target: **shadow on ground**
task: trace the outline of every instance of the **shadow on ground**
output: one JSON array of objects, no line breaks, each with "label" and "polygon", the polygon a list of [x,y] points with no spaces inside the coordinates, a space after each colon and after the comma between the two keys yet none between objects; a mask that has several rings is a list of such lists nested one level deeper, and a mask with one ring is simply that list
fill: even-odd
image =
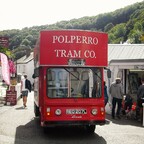
[{"label": "shadow on ground", "polygon": [[111,122],[116,124],[123,125],[130,125],[140,127],[142,127],[142,122],[134,119],[128,119],[124,116],[121,116],[121,119],[115,118],[116,119],[112,119],[111,115],[107,114],[106,117],[107,121],[110,121],[108,122],[113,121]]},{"label": "shadow on ground", "polygon": [[95,133],[94,134],[90,134],[86,133],[83,128],[71,127],[62,127],[48,128],[46,133],[45,134],[41,126],[40,128],[39,121],[39,119],[35,118],[33,118],[30,122],[24,125],[17,127],[16,132],[15,140],[15,144],[106,144],[106,142],[104,138]]}]

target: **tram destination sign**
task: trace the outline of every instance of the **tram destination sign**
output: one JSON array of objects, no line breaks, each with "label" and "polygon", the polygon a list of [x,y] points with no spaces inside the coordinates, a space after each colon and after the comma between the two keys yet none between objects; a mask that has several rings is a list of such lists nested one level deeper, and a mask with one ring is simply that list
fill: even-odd
[{"label": "tram destination sign", "polygon": [[71,66],[85,66],[85,60],[83,59],[69,59],[68,61],[68,65]]}]

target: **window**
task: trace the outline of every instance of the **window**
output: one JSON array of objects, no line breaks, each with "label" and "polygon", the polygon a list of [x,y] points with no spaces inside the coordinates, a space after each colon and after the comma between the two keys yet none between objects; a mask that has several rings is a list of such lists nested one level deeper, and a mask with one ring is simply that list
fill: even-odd
[{"label": "window", "polygon": [[101,72],[99,68],[49,68],[47,71],[47,96],[50,98],[70,98],[74,97],[79,98],[94,98],[101,97],[101,84],[102,86],[101,79]]}]

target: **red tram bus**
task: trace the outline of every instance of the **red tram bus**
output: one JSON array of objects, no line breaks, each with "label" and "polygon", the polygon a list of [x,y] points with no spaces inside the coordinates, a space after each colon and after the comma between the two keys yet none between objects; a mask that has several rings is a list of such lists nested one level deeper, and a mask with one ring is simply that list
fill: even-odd
[{"label": "red tram bus", "polygon": [[108,37],[106,33],[93,32],[89,31],[73,30],[54,30],[50,31],[41,31],[34,52],[34,108],[35,116],[40,116],[40,124],[43,128],[54,126],[81,126],[85,127],[88,132],[95,132],[95,125],[104,125],[105,123],[104,89],[103,81],[104,77],[104,67],[107,67],[108,62],[107,57]]}]

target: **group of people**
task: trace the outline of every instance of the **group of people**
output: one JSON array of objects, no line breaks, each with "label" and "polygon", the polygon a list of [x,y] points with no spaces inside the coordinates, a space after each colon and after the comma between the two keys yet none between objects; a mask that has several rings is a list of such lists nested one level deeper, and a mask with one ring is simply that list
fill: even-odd
[{"label": "group of people", "polygon": [[[112,114],[112,119],[115,119],[117,117],[119,119],[121,119],[120,114],[121,114],[122,104],[123,96],[123,92],[122,87],[121,80],[120,78],[116,78],[115,80],[116,81],[112,83],[109,89],[109,92],[111,96],[112,100],[112,111],[111,116]],[[142,105],[144,97],[144,78],[141,79],[141,84],[138,89],[137,96],[137,106],[140,110],[139,114],[142,119],[142,107],[143,107]],[[106,91],[105,96],[105,105],[107,102],[107,97],[108,97],[106,93],[107,93]],[[117,104],[117,109],[115,114],[115,112],[116,106]],[[137,113],[136,116],[137,118]]]}]

